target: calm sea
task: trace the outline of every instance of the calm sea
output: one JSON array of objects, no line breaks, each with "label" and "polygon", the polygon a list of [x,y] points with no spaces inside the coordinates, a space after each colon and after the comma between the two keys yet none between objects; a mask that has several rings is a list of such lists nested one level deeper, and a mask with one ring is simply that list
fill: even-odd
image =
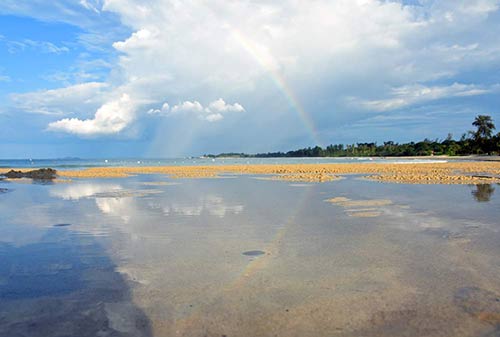
[{"label": "calm sea", "polygon": [[[80,179],[65,183],[42,184],[10,181],[0,181],[0,336],[158,337],[241,336],[389,337],[452,336],[457,337],[500,336],[500,225],[498,219],[500,204],[497,185],[408,185],[373,182],[347,175],[345,179],[319,184],[264,180],[250,175],[207,179],[172,179],[164,175],[139,175],[120,179]],[[211,162],[198,160],[171,160],[159,164],[198,164]],[[89,161],[76,163],[49,162],[51,166],[93,164]],[[107,162],[108,165],[132,165],[132,161]],[[291,160],[259,160],[253,162],[295,162]],[[326,202],[330,197],[346,201],[341,203]],[[314,162],[322,159],[294,160],[302,162]],[[325,162],[347,161],[329,159]]]},{"label": "calm sea", "polygon": [[168,159],[140,158],[98,159],[81,159],[77,158],[65,159],[0,159],[0,168],[33,167],[33,168],[48,167],[62,170],[67,169],[96,167],[145,166],[182,166],[205,165],[221,165],[244,164],[313,164],[336,163],[351,163],[374,162],[400,163],[439,162],[444,162],[447,160],[435,159],[423,159],[394,158],[358,157],[332,158],[215,158],[217,159],[197,157],[195,158],[172,158]]}]

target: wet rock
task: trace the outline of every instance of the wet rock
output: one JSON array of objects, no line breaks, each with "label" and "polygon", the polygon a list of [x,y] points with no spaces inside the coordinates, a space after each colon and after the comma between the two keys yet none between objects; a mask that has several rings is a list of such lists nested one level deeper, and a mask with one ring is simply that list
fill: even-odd
[{"label": "wet rock", "polygon": [[28,178],[38,180],[51,180],[56,178],[57,172],[56,170],[49,168],[44,168],[40,169],[23,172],[21,171],[10,170],[9,172],[2,174],[6,177],[11,179]]},{"label": "wet rock", "polygon": [[455,293],[454,300],[455,304],[471,315],[483,322],[488,323],[500,328],[500,296],[497,294],[487,290],[476,287],[465,287],[460,289]]}]

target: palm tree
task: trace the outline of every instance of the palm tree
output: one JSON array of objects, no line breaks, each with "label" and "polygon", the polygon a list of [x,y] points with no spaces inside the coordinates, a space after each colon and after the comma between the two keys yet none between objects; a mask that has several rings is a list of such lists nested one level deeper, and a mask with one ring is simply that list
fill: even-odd
[{"label": "palm tree", "polygon": [[474,134],[475,139],[478,140],[490,139],[492,136],[493,130],[495,130],[495,126],[491,117],[492,116],[484,115],[477,115],[472,125],[477,128],[476,132]]}]

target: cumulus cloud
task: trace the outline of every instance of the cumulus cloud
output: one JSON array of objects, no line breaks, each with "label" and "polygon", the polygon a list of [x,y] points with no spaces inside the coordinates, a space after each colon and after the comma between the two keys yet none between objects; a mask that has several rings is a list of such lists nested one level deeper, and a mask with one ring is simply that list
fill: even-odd
[{"label": "cumulus cloud", "polygon": [[128,94],[123,94],[120,98],[106,103],[98,109],[93,119],[87,119],[83,120],[76,118],[65,118],[49,124],[48,129],[52,131],[60,131],[84,136],[101,135],[107,135],[119,133],[130,124],[134,117],[133,112],[135,108],[133,102]]},{"label": "cumulus cloud", "polygon": [[170,107],[168,103],[166,102],[158,109],[149,109],[147,113],[151,115],[168,115],[170,111]]},{"label": "cumulus cloud", "polygon": [[[97,124],[97,114],[114,102],[114,98],[108,98],[92,119],[72,119],[93,126],[90,130],[103,135],[104,124],[110,129],[109,133],[120,132],[140,117],[140,110],[155,115],[173,116],[183,114],[214,122],[223,119],[228,113],[249,110],[255,126],[262,127],[262,119],[274,114],[279,117],[273,122],[282,123],[284,114],[297,114],[284,101],[292,97],[310,117],[312,121],[319,120],[317,132],[334,127],[341,120],[354,122],[366,113],[367,108],[379,111],[389,111],[448,97],[463,97],[491,93],[487,84],[474,80],[474,86],[465,78],[477,70],[497,70],[500,63],[500,44],[495,33],[500,27],[499,0],[441,1],[421,1],[416,6],[404,1],[352,0],[282,1],[276,2],[215,0],[211,2],[162,0],[141,1],[137,0],[81,0],[79,6],[115,15],[132,33],[111,45],[120,56],[112,70],[114,91],[106,97],[113,97],[123,92],[133,93],[133,103],[126,119],[112,119],[105,123]],[[235,97],[239,103],[228,104],[221,100],[210,102],[214,97]],[[344,104],[347,97],[357,97],[359,110],[352,110],[352,104]],[[147,110],[152,106],[160,106],[166,97],[178,104]],[[273,137],[276,124],[268,123],[269,138]],[[239,127],[249,129],[247,121]],[[10,7],[17,3],[7,0]],[[70,132],[67,127],[57,130]]]},{"label": "cumulus cloud", "polygon": [[219,113],[232,112],[242,112],[246,110],[238,103],[231,104],[228,104],[221,98],[219,98],[219,99],[210,103],[207,108],[207,111]]},{"label": "cumulus cloud", "polygon": [[143,48],[154,47],[155,40],[156,34],[152,33],[149,29],[141,29],[138,31],[133,33],[129,38],[124,41],[119,41],[114,43],[113,46],[116,49],[123,52],[128,52],[134,49]]},{"label": "cumulus cloud", "polygon": [[167,102],[164,103],[160,109],[149,109],[148,114],[156,115],[171,116],[185,114],[197,116],[199,119],[211,122],[215,122],[223,119],[225,114],[235,112],[244,112],[245,110],[242,105],[238,103],[230,104],[226,103],[222,98],[216,100],[211,102],[205,107],[199,101],[185,101],[175,105],[171,109]]},{"label": "cumulus cloud", "polygon": [[175,114],[183,112],[187,112],[200,113],[204,111],[204,109],[202,105],[197,101],[193,101],[193,102],[189,101],[185,101],[172,107],[171,114]]},{"label": "cumulus cloud", "polygon": [[218,113],[210,113],[204,117],[204,119],[210,122],[215,122],[223,119],[224,118],[222,114]]}]

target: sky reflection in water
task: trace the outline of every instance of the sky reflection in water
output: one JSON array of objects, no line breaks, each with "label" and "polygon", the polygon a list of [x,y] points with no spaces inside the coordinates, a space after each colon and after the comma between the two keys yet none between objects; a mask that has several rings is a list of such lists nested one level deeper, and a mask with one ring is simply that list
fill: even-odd
[{"label": "sky reflection in water", "polygon": [[[324,184],[295,184],[242,177],[231,179],[201,179],[169,180],[162,176],[149,175],[120,179],[84,180],[66,184],[42,185],[2,183],[1,187],[12,191],[1,195],[0,246],[0,335],[22,334],[38,337],[53,331],[70,335],[79,329],[79,335],[157,336],[242,335],[331,336],[333,332],[344,336],[399,336],[403,330],[410,336],[478,336],[498,333],[500,310],[496,302],[500,290],[498,261],[500,257],[498,211],[500,202],[493,185],[459,186],[383,184],[351,178]],[[378,203],[368,218],[352,216],[357,211],[324,200],[339,196],[367,204],[374,200],[389,199],[391,203]],[[61,306],[55,313],[42,310],[46,305]]]}]

